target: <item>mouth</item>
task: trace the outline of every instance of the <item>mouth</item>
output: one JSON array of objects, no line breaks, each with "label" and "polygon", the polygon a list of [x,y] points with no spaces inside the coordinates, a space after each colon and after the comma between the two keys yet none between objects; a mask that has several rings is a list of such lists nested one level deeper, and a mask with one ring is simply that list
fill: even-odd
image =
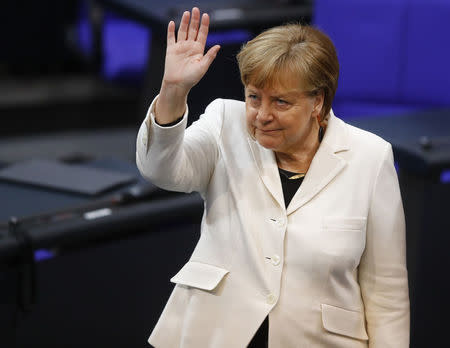
[{"label": "mouth", "polygon": [[255,129],[262,133],[267,134],[273,133],[278,131],[281,129],[268,129],[266,130],[257,128]]}]

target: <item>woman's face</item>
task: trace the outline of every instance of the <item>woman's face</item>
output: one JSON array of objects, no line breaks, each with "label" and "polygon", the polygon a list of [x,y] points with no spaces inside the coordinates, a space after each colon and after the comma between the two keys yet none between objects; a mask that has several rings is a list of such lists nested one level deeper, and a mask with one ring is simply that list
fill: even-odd
[{"label": "woman's face", "polygon": [[257,88],[250,83],[245,88],[245,93],[246,115],[248,131],[258,142],[262,146],[277,152],[289,154],[301,151],[303,148],[311,146],[310,141],[316,141],[319,127],[316,118],[319,114],[323,101],[322,96],[309,96],[295,84],[286,84],[286,86],[277,86]]}]

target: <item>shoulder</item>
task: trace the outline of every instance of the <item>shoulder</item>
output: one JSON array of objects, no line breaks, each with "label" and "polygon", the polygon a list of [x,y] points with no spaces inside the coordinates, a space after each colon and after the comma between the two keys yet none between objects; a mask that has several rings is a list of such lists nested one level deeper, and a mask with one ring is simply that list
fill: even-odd
[{"label": "shoulder", "polygon": [[[188,127],[188,132],[189,136],[194,135],[205,130],[218,137],[222,136],[224,131],[228,133],[236,130],[236,127],[241,128],[245,123],[245,103],[241,101],[229,99],[224,99],[218,98],[209,103],[201,116]],[[237,123],[236,120],[240,120]]]},{"label": "shoulder", "polygon": [[203,118],[216,119],[221,121],[219,122],[226,122],[226,119],[232,116],[245,115],[245,103],[241,101],[229,99],[224,99],[218,98],[209,103],[204,112],[200,117],[200,119]]},{"label": "shoulder", "polygon": [[349,149],[359,152],[367,153],[367,151],[374,152],[378,152],[390,146],[389,142],[384,139],[378,135],[363,129],[357,127],[351,124],[346,122],[340,118],[334,115],[333,111],[331,111],[330,123],[332,123],[336,133],[335,137],[341,138],[341,142],[346,144]]},{"label": "shoulder", "polygon": [[218,112],[223,114],[227,114],[231,112],[236,112],[245,113],[245,103],[242,101],[231,99],[225,99],[219,98],[214,100],[206,107],[205,112],[205,113],[210,112]]},{"label": "shoulder", "polygon": [[361,147],[368,150],[379,150],[384,149],[389,146],[390,146],[389,142],[384,139],[380,136],[371,132],[362,129],[344,122],[348,130],[349,140],[353,145]]},{"label": "shoulder", "polygon": [[231,132],[237,128],[245,128],[245,103],[242,101],[230,99],[215,99],[207,106],[204,113],[200,118],[207,118],[216,123],[220,123],[221,127],[226,129]]},{"label": "shoulder", "polygon": [[380,163],[384,162],[392,151],[391,144],[380,136],[373,133],[354,126],[333,115],[331,116],[329,123],[331,133],[327,141],[338,154],[342,157],[354,164],[358,164],[365,168],[371,168],[374,170],[379,167]]}]

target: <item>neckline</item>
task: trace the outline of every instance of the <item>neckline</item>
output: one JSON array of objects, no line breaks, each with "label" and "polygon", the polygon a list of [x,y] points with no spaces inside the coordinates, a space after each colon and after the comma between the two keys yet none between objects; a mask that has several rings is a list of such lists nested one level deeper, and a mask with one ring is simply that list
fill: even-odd
[{"label": "neckline", "polygon": [[305,177],[306,173],[300,173],[292,172],[287,170],[281,169],[283,168],[278,167],[280,174],[284,177],[289,180],[295,180],[302,179]]}]

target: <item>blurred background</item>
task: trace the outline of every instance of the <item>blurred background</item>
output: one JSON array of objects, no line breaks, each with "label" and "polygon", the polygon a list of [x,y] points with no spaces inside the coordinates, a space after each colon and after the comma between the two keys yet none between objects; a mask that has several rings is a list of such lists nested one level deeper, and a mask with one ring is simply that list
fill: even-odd
[{"label": "blurred background", "polygon": [[220,53],[205,77],[189,94],[190,123],[198,118],[208,103],[217,97],[243,99],[243,93],[235,56],[242,44],[266,28],[292,21],[316,25],[327,33],[336,45],[341,66],[339,85],[333,108],[336,115],[350,123],[378,134],[393,144],[407,222],[408,261],[412,317],[411,347],[447,346],[446,332],[450,287],[448,278],[450,234],[448,215],[450,203],[450,2],[446,0],[239,0],[179,0],[3,0],[0,5],[0,330],[0,347],[143,347],[173,287],[169,280],[188,259],[199,236],[202,201],[196,194],[174,194],[156,188],[140,178],[134,163],[136,134],[150,103],[158,91],[163,69],[167,23],[172,18],[178,23],[184,10],[197,6],[211,15],[211,28],[207,46],[222,44]]}]

